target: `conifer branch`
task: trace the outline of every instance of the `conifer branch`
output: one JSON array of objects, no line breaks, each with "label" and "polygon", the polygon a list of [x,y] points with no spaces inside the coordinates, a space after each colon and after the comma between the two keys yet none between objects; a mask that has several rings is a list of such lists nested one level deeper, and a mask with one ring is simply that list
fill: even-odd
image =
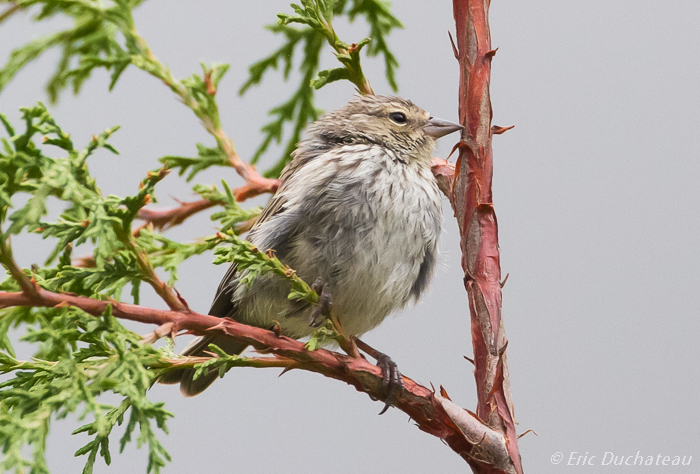
[{"label": "conifer branch", "polygon": [[204,199],[191,202],[180,202],[178,206],[173,208],[163,209],[155,208],[151,206],[145,207],[140,210],[137,217],[157,229],[165,229],[176,226],[183,223],[186,219],[197,213],[211,208],[215,206],[223,204],[223,202]]},{"label": "conifer branch", "polygon": [[143,58],[133,62],[137,67],[159,79],[171,89],[180,99],[182,103],[192,110],[199,119],[204,127],[215,139],[218,147],[225,155],[229,164],[246,182],[236,195],[238,202],[265,193],[274,193],[279,185],[279,180],[262,177],[253,166],[240,158],[231,139],[222,129],[218,106],[215,99],[219,81],[227,70],[229,66],[217,66],[209,67],[202,65],[204,73],[202,78],[195,76],[186,81],[176,81],[167,66],[159,61],[148,45],[145,39],[137,33],[136,28],[132,27],[129,32],[135,42],[142,51]]},{"label": "conifer branch", "polygon": [[[304,343],[278,334],[272,331],[242,324],[230,319],[201,314],[192,311],[186,312],[149,308],[142,306],[112,301],[103,301],[81,296],[61,294],[38,288],[36,299],[22,292],[0,292],[0,309],[16,306],[53,308],[60,307],[74,307],[94,316],[100,316],[110,308],[113,317],[159,326],[173,324],[168,328],[173,332],[185,331],[199,335],[216,335],[220,337],[229,337],[252,346],[260,353],[270,354],[272,358],[255,358],[238,361],[236,365],[256,367],[283,367],[287,370],[296,369],[310,371],[344,382],[374,399],[384,402],[387,396],[381,369],[360,357],[352,357],[325,349],[307,350]],[[478,446],[484,456],[498,456],[501,448],[504,444],[502,436],[445,397],[446,392],[440,395],[403,375],[403,387],[392,401],[392,405],[409,415],[420,429],[443,440],[456,452],[461,454]],[[175,368],[209,362],[209,358],[160,359],[153,368]]]}]

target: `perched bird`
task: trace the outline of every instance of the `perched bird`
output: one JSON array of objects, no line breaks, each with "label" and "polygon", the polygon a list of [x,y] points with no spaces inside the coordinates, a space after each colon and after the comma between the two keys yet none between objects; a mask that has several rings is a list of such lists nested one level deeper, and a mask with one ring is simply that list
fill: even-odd
[{"label": "perched bird", "polygon": [[[247,239],[262,250],[274,249],[278,258],[297,272],[299,277],[323,290],[323,298],[330,298],[333,314],[348,335],[360,336],[378,325],[393,311],[420,297],[434,273],[438,240],[442,225],[441,195],[430,169],[436,139],[461,129],[459,125],[434,118],[411,102],[400,98],[367,95],[358,97],[309,126],[306,139],[299,143],[292,160],[282,172],[280,188],[267,204]],[[289,283],[273,273],[260,276],[249,286],[239,283],[243,275],[232,265],[220,284],[209,314],[268,329],[279,323],[283,334],[295,338],[310,336],[320,322],[317,307],[288,300]],[[193,369],[178,369],[165,374],[160,383],[180,383],[184,396],[194,396],[206,389],[219,374],[215,371],[193,380]],[[230,354],[240,354],[247,346],[229,338],[207,336],[197,340],[185,350],[184,355],[201,355],[212,342]],[[392,363],[383,365],[385,379]]]}]

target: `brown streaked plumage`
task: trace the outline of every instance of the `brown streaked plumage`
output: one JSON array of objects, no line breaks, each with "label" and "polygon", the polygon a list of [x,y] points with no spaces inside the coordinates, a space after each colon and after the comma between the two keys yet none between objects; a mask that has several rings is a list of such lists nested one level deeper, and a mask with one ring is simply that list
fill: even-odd
[{"label": "brown streaked plumage", "polygon": [[[435,139],[462,127],[436,119],[409,101],[396,97],[360,96],[309,126],[306,139],[299,143],[292,160],[282,172],[280,188],[270,200],[247,238],[260,249],[275,249],[279,259],[292,268],[308,283],[319,278],[330,287],[333,312],[348,333],[359,336],[375,327],[392,312],[419,298],[426,288],[435,268],[438,238],[441,231],[441,196],[430,170]],[[235,265],[229,268],[217,291],[210,314],[269,329],[278,321],[283,334],[296,338],[310,336],[314,329],[311,325],[314,307],[288,301],[289,283],[271,273],[257,278],[250,287],[240,284]],[[161,378],[162,383],[181,383],[181,392],[187,396],[197,395],[216,379],[215,373],[193,380],[193,369],[178,369]],[[242,352],[246,346],[228,338],[205,337],[198,340],[184,351],[188,355],[200,355],[212,342],[233,355]]]}]

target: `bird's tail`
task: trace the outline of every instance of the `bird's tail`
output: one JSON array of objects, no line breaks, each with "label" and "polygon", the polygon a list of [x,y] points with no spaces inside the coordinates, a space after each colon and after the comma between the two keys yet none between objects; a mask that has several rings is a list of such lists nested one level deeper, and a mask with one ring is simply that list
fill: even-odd
[{"label": "bird's tail", "polygon": [[[205,375],[201,374],[195,380],[194,376],[196,369],[185,368],[187,369],[175,369],[168,372],[163,375],[158,379],[158,383],[163,384],[173,384],[180,383],[180,389],[182,394],[186,397],[192,397],[201,393],[215,381],[219,374],[217,370],[211,371]],[[200,337],[194,341],[183,351],[182,355],[189,356],[204,356],[209,344],[215,344],[227,353],[233,355],[238,355],[244,351],[247,345],[235,341],[230,338],[218,338],[214,336]]]}]

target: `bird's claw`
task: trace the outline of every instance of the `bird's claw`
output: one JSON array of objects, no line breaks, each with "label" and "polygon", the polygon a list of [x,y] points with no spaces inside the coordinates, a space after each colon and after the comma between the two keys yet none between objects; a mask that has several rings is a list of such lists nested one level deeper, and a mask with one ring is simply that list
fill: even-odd
[{"label": "bird's claw", "polygon": [[379,415],[384,414],[396,399],[399,392],[404,388],[403,379],[396,363],[387,355],[373,348],[357,337],[352,337],[353,341],[356,343],[357,347],[376,359],[376,365],[382,370],[382,384],[387,388],[387,394],[385,400],[385,405]]},{"label": "bird's claw", "polygon": [[397,394],[403,387],[403,382],[401,373],[399,372],[397,364],[386,354],[380,353],[377,359],[377,366],[382,370],[383,378],[383,384],[387,389],[387,395],[385,401],[385,406],[379,414],[380,415],[384,414],[389,408],[395,399]]}]

